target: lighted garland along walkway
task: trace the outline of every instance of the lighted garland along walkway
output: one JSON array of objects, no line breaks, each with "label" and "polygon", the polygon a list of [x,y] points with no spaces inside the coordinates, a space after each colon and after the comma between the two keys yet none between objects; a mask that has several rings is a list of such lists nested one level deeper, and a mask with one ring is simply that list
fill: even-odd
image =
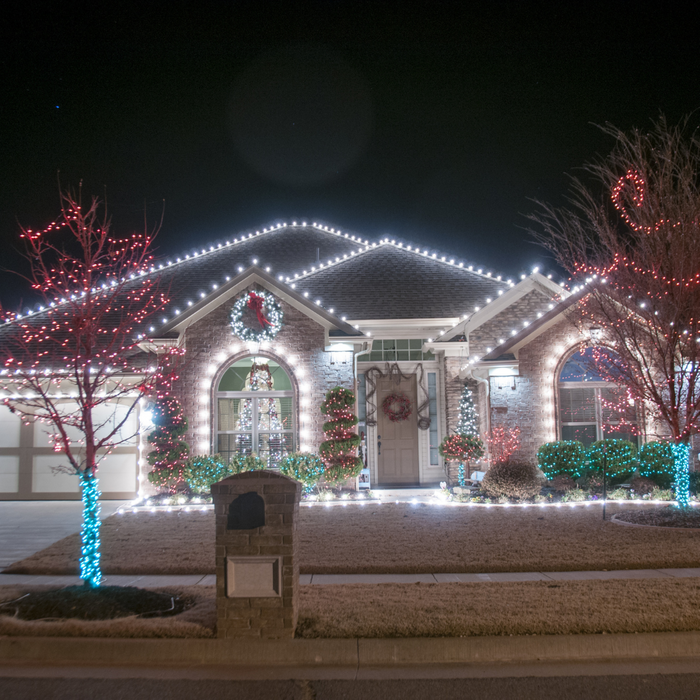
[{"label": "lighted garland along walkway", "polygon": [[[639,569],[604,571],[524,572],[507,572],[484,574],[463,573],[407,574],[308,574],[300,576],[300,584],[308,585],[407,583],[447,583],[462,582],[469,583],[492,582],[557,581],[700,577],[700,568]],[[203,575],[108,575],[103,578],[102,585],[133,586],[145,588],[156,588],[170,586],[213,586],[216,582],[215,574]],[[61,586],[76,585],[80,583],[78,576],[51,576],[8,574],[0,574],[0,585],[46,585]]]}]

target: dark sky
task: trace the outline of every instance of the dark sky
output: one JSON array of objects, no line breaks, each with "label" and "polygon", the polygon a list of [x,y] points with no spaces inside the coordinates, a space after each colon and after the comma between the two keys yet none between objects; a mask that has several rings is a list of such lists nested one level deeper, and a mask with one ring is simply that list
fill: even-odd
[{"label": "dark sky", "polygon": [[[622,127],[645,126],[663,110],[672,122],[700,107],[697,17],[656,3],[630,3],[434,2],[430,4],[373,2],[172,2],[112,3],[112,10],[63,2],[39,11],[36,3],[5,3],[0,42],[2,65],[0,227],[3,266],[18,269],[18,222],[40,228],[58,213],[57,170],[66,186],[83,180],[86,193],[106,194],[117,230],[126,233],[143,222],[144,209],[156,220],[165,199],[165,221],[157,243],[162,254],[171,254],[280,219],[317,218],[374,239],[387,233],[512,275],[547,262],[544,252],[527,241],[523,214],[532,210],[531,197],[559,203],[567,185],[565,174],[612,145],[592,124],[608,121]],[[5,274],[0,285],[0,302],[10,311],[31,296]]]}]

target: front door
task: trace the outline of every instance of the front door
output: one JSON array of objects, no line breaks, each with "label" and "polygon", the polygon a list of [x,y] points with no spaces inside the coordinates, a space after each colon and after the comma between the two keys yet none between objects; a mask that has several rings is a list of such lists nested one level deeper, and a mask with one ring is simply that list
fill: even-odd
[{"label": "front door", "polygon": [[[395,380],[387,378],[380,378],[377,385],[377,402],[378,482],[383,485],[419,484],[418,439],[416,409],[417,389],[416,376],[412,375],[397,384]],[[393,422],[385,414],[382,407],[385,399],[393,393],[405,395],[410,401],[412,410],[410,416],[405,420]]]}]

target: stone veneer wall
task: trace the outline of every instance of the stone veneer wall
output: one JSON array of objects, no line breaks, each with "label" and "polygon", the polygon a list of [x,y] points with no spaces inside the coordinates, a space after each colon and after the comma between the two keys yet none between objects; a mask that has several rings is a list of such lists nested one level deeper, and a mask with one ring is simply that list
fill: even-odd
[{"label": "stone veneer wall", "polygon": [[469,354],[481,356],[487,352],[487,348],[492,348],[499,345],[499,339],[507,339],[511,337],[511,330],[522,330],[524,321],[531,323],[537,319],[537,312],[546,313],[553,297],[538,290],[533,290],[486,322],[469,333]]},{"label": "stone veneer wall", "polygon": [[[295,386],[295,412],[297,419],[297,449],[305,444],[315,452],[323,438],[322,426],[325,419],[320,412],[320,406],[327,391],[337,385],[354,390],[352,353],[330,353],[324,351],[324,328],[305,314],[277,297],[284,314],[282,328],[272,343],[263,346],[254,354],[270,357],[281,364],[289,373]],[[186,364],[173,390],[182,405],[189,422],[189,429],[185,438],[191,446],[191,454],[215,452],[215,426],[210,425],[214,415],[214,390],[224,372],[234,361],[252,354],[240,339],[233,335],[229,323],[230,312],[239,294],[223,303],[204,318],[191,325],[185,333]],[[308,415],[308,421],[300,422],[300,414]],[[308,433],[299,439],[299,428]]]},{"label": "stone veneer wall", "polygon": [[581,337],[569,320],[562,319],[559,323],[543,333],[519,351],[519,377],[490,378],[491,416],[492,426],[501,425],[520,428],[521,449],[512,457],[516,460],[535,463],[538,447],[546,442],[557,439],[556,413],[557,403],[555,376],[563,356],[578,346]]}]

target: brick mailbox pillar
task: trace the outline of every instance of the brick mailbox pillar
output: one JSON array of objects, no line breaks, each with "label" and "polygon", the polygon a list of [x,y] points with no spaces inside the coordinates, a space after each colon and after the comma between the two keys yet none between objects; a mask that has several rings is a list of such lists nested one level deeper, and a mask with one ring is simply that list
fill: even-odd
[{"label": "brick mailbox pillar", "polygon": [[211,486],[215,511],[216,525],[217,637],[222,638],[256,637],[269,639],[293,637],[298,615],[299,568],[295,532],[302,484],[273,471],[263,470],[233,475]]}]

